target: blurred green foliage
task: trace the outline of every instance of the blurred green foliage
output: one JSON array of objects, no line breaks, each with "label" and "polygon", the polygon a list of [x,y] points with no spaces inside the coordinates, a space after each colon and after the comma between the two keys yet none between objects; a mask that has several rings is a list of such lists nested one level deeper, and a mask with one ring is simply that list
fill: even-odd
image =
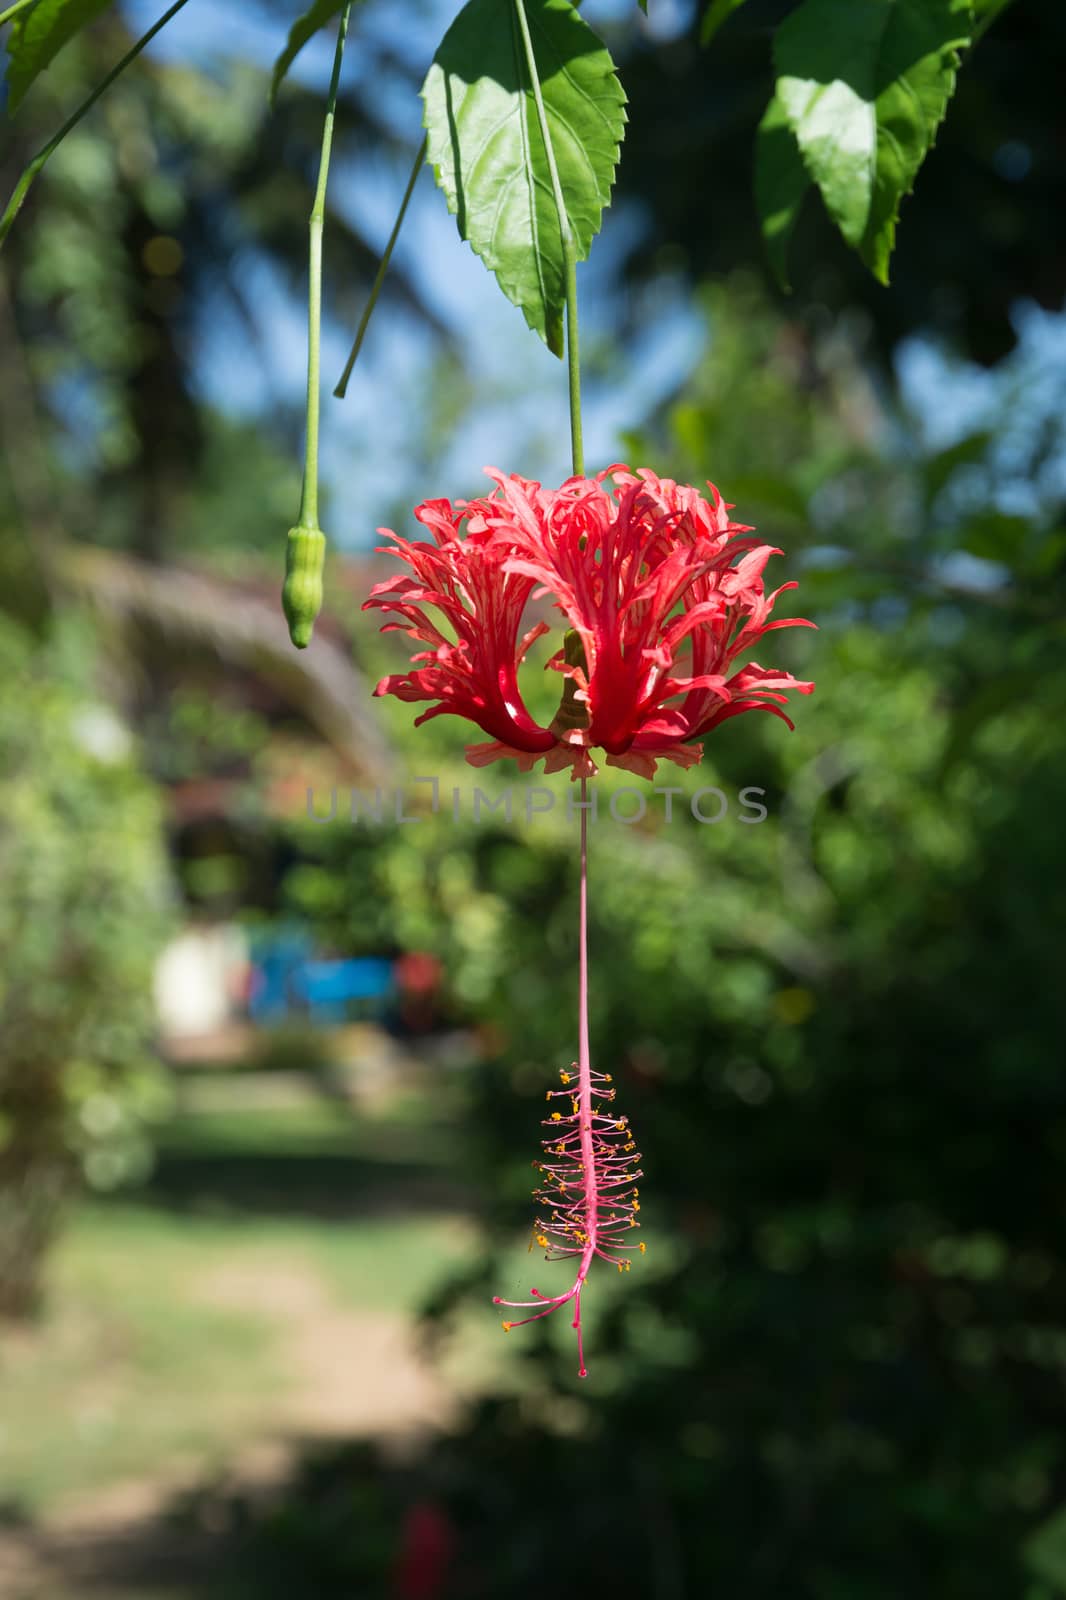
[{"label": "blurred green foliage", "polygon": [[40,1262],[77,1175],[102,1189],[145,1175],[150,1163],[149,1127],[168,1107],[167,1085],[151,1051],[151,965],[172,911],[159,796],[137,769],[129,733],[91,680],[92,645],[80,628],[62,627],[48,644],[36,644],[15,625],[6,621],[0,629],[0,1064],[0,1312],[25,1311],[37,1297]]}]

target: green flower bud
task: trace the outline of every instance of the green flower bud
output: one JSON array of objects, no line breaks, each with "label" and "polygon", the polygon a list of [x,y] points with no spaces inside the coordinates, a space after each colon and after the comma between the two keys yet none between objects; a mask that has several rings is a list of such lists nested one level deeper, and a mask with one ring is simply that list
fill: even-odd
[{"label": "green flower bud", "polygon": [[322,577],[326,542],[324,534],[318,528],[294,527],[287,534],[286,575],[282,593],[282,603],[292,642],[298,648],[305,649],[311,639],[315,620],[322,606],[323,596]]}]

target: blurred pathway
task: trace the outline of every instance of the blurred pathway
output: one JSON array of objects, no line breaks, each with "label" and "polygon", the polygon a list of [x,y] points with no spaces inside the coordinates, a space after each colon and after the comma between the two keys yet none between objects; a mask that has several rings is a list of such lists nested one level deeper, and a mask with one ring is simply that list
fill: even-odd
[{"label": "blurred pathway", "polygon": [[[197,1286],[208,1304],[254,1311],[278,1331],[279,1361],[287,1376],[284,1395],[264,1397],[271,1419],[269,1435],[237,1449],[222,1473],[208,1478],[212,1504],[224,1503],[228,1489],[244,1498],[269,1500],[284,1484],[301,1449],[315,1439],[338,1437],[388,1440],[399,1455],[416,1446],[427,1431],[447,1424],[457,1411],[454,1391],[418,1356],[413,1322],[402,1313],[380,1310],[361,1311],[337,1305],[324,1278],[306,1261],[281,1259],[267,1271],[237,1263],[211,1269]],[[168,1600],[200,1593],[200,1581],[214,1561],[214,1528],[177,1527],[170,1516],[174,1504],[206,1487],[203,1462],[190,1469],[171,1468],[153,1479],[125,1483],[79,1497],[32,1527],[0,1526],[0,1594],[7,1600]]]}]

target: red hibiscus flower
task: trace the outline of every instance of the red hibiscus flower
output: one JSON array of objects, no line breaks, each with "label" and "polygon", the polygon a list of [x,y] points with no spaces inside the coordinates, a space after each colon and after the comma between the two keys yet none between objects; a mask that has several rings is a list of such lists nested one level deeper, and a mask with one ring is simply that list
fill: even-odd
[{"label": "red hibiscus flower", "polygon": [[[721,721],[747,710],[767,710],[793,726],[784,711],[788,691],[811,693],[813,684],[739,658],[775,627],[813,625],[801,619],[768,620],[775,600],[792,582],[766,595],[762,577],[768,558],[781,552],[750,537],[752,529],[729,522],[728,509],[713,486],[709,501],[692,488],[617,464],[592,479],[573,477],[556,490],[490,470],[497,487],[488,496],[468,502],[429,501],[414,512],[435,542],[409,542],[384,529],[413,575],[379,582],[366,603],[402,617],[385,628],[403,630],[429,647],[412,657],[412,671],[383,678],[374,693],[435,702],[417,721],[447,713],[464,716],[489,736],[489,742],[466,747],[472,765],[513,756],[525,771],[542,758],[547,772],[570,766],[575,778],[596,773],[591,751],[602,748],[608,763],[651,778],[660,758],[690,767],[703,755],[699,740]],[[547,729],[529,715],[518,686],[518,668],[530,644],[549,629],[543,621],[519,636],[527,601],[550,595],[571,626],[567,644],[547,664],[568,679],[559,713]],[[455,634],[453,642],[426,612],[433,608]]]}]

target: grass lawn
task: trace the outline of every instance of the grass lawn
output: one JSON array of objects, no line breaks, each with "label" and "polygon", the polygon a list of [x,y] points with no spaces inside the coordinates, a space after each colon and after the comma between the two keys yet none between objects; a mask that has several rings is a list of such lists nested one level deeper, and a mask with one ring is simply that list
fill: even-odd
[{"label": "grass lawn", "polygon": [[[313,1102],[287,1110],[183,1117],[166,1130],[157,1182],[141,1196],[83,1201],[75,1210],[52,1258],[46,1311],[34,1328],[0,1335],[0,1502],[36,1516],[117,1483],[149,1477],[165,1483],[218,1469],[250,1441],[300,1424],[299,1393],[319,1383],[328,1394],[331,1364],[358,1357],[361,1324],[375,1327],[379,1348],[390,1327],[410,1325],[418,1305],[444,1274],[472,1259],[478,1236],[459,1205],[448,1205],[439,1131],[402,1117],[396,1124],[357,1122],[343,1105]],[[344,1372],[345,1382],[377,1383],[381,1374]]]}]

